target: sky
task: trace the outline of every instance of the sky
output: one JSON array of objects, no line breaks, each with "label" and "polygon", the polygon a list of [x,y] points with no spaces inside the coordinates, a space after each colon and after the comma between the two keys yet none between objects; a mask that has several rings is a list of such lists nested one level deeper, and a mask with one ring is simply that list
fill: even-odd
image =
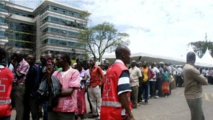
[{"label": "sky", "polygon": [[[185,54],[187,49],[187,45],[191,42],[197,41],[205,39],[205,32],[208,36],[208,40],[212,41],[213,37],[213,27],[211,26],[213,19],[213,0],[51,0],[54,1],[71,6],[76,7],[80,9],[85,10],[91,13],[89,25],[91,26],[105,22],[109,22],[115,25],[115,26],[120,32],[124,32],[129,34],[130,43],[129,47],[132,53],[139,52],[144,52],[150,54],[162,55],[174,57],[178,57]],[[23,5],[29,7],[34,8],[43,0],[11,0],[17,4]]]}]

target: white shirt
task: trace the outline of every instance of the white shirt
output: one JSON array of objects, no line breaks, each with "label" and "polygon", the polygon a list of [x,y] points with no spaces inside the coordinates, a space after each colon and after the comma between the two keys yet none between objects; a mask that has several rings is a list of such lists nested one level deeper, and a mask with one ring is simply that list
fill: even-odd
[{"label": "white shirt", "polygon": [[68,70],[63,72],[62,70],[61,72],[62,78],[64,78],[64,76],[68,73],[71,68],[69,69]]},{"label": "white shirt", "polygon": [[150,81],[156,81],[156,76],[159,72],[160,74],[160,72],[157,67],[153,67],[152,70],[154,72],[154,76],[151,80],[150,78]]},{"label": "white shirt", "polygon": [[135,86],[139,86],[139,77],[142,77],[141,70],[137,67],[136,66],[134,67],[129,69],[130,75],[130,85],[131,87]]}]

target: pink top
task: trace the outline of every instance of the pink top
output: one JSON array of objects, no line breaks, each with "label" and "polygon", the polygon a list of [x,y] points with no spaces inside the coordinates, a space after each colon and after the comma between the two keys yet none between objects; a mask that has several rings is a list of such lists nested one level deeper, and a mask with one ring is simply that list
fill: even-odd
[{"label": "pink top", "polygon": [[56,71],[53,73],[53,77],[54,75],[60,82],[62,86],[62,90],[65,90],[69,88],[78,88],[74,90],[71,96],[65,97],[60,97],[58,103],[58,104],[53,110],[53,111],[58,112],[75,112],[75,111],[77,108],[77,91],[80,86],[80,75],[78,71],[74,69],[70,68],[69,70],[65,72],[60,71]]}]

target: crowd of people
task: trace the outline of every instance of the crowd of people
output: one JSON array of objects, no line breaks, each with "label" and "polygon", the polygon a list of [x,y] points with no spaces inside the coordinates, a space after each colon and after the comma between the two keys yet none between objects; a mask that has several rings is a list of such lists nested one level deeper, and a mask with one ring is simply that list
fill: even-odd
[{"label": "crowd of people", "polygon": [[[5,59],[7,54],[4,49],[0,48],[0,120],[10,120],[12,109],[13,107],[16,111],[16,120],[30,120],[30,113],[33,120],[39,120],[41,111],[43,111],[43,120],[83,120],[88,112],[88,117],[96,119],[107,120],[115,119],[116,120],[127,119],[126,115],[128,116],[128,120],[135,120],[131,112],[131,108],[137,108],[138,105],[144,104],[144,105],[148,104],[148,100],[151,98],[167,97],[171,95],[172,83],[175,79],[176,83],[175,86],[182,87],[183,83],[182,71],[183,72],[182,66],[172,66],[171,64],[162,62],[158,63],[153,62],[148,64],[145,60],[144,62],[133,60],[130,63],[130,50],[126,47],[122,46],[117,48],[115,52],[116,56],[116,61],[111,65],[108,60],[105,60],[102,65],[98,66],[94,58],[87,60],[76,59],[76,64],[72,65],[69,54],[64,53],[60,53],[54,56],[50,53],[40,55],[40,63],[37,63],[34,55],[30,54],[25,56],[21,51],[17,51],[10,57],[10,61],[7,63]],[[86,111],[86,100],[89,103],[90,111]],[[113,112],[115,111],[114,107],[123,108],[118,112]],[[125,64],[129,64],[129,68],[126,68]],[[121,118],[120,115],[116,118],[117,114],[121,114]]]}]

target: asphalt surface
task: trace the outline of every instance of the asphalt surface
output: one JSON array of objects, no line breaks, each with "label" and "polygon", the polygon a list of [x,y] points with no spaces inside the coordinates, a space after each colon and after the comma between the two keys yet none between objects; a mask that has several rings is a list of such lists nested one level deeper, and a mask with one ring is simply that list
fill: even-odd
[{"label": "asphalt surface", "polygon": [[[149,103],[147,104],[148,105],[140,104],[137,109],[133,109],[133,113],[136,120],[190,120],[190,112],[184,96],[184,89],[183,87],[181,88],[176,88],[172,90],[172,95],[171,95],[168,97],[164,97],[157,99],[149,99]],[[213,86],[211,85],[207,85],[209,86],[203,86],[203,106],[205,118],[205,120],[213,120],[213,115],[212,110],[213,112]],[[15,112],[14,110],[11,119],[11,120],[15,120]],[[86,118],[85,120],[96,120],[94,119],[90,119]]]}]

